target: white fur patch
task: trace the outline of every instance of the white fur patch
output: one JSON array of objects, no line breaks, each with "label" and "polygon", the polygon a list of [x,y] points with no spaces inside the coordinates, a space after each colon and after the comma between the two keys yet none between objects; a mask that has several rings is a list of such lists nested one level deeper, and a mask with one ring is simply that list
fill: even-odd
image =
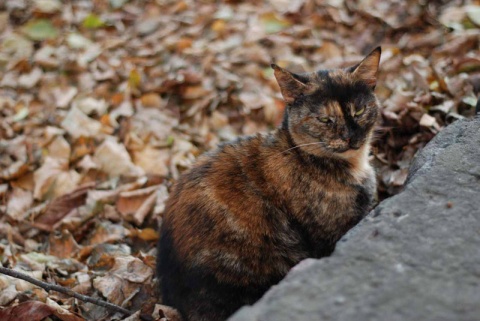
[{"label": "white fur patch", "polygon": [[360,183],[371,173],[373,169],[369,162],[369,157],[370,144],[369,139],[360,149],[356,150],[349,150],[343,153],[337,155],[348,161],[352,164],[352,174],[355,180]]}]

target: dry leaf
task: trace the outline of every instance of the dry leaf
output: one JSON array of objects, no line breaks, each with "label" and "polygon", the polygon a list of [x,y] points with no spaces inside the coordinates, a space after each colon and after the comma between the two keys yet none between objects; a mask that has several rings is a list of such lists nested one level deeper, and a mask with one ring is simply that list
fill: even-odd
[{"label": "dry leaf", "polygon": [[94,113],[97,115],[102,115],[106,113],[108,106],[107,102],[104,100],[98,100],[91,97],[87,97],[75,100],[72,104],[72,108],[76,108],[83,112],[84,114],[89,115],[90,115]]},{"label": "dry leaf", "polygon": [[18,178],[25,174],[28,171],[29,167],[25,162],[24,160],[20,160],[11,164],[6,168],[0,171],[0,179],[6,180],[10,180]]},{"label": "dry leaf", "polygon": [[152,147],[148,145],[142,149],[134,152],[133,154],[134,164],[138,166],[144,170],[148,174],[153,174],[161,176],[167,176],[169,172],[168,167],[168,163],[170,159],[171,155],[169,150],[165,149],[160,149]]},{"label": "dry leaf", "polygon": [[[11,281],[11,283],[15,284],[16,288],[18,292],[30,291],[38,287],[29,282],[20,279],[16,279],[8,277]],[[38,270],[32,271],[26,271],[18,268],[14,268],[14,270],[18,270],[18,271],[38,280],[41,280],[43,272]],[[39,268],[44,269],[44,265],[40,265],[42,266],[38,266]],[[32,264],[31,266],[34,268],[37,267]],[[22,258],[21,256],[19,261],[22,261],[23,256]],[[2,320],[3,321],[4,320],[0,318],[0,320]],[[4,277],[3,275],[0,277]],[[29,263],[31,262],[26,262]]]},{"label": "dry leaf", "polygon": [[60,10],[62,6],[62,3],[58,0],[35,0],[35,8],[41,12],[46,13],[53,13]]},{"label": "dry leaf", "polygon": [[41,321],[48,316],[52,315],[52,309],[45,304],[41,302],[35,301],[28,301],[20,304],[16,306],[1,310],[0,311],[0,320],[5,321],[15,321],[22,320],[37,321]]},{"label": "dry leaf", "polygon": [[132,221],[138,225],[142,224],[144,219],[152,209],[156,203],[157,195],[157,190],[160,186],[152,186],[147,188],[137,190],[129,192],[124,192],[120,193],[119,197],[116,204],[117,209],[120,214],[128,221]]},{"label": "dry leaf", "polygon": [[151,268],[147,266],[139,259],[131,257],[117,257],[115,260],[115,265],[106,276],[95,278],[93,282],[95,288],[99,290],[110,302],[117,304],[123,304],[132,299],[133,296],[140,291],[141,284],[146,282],[153,277],[153,272]]},{"label": "dry leaf", "polygon": [[115,259],[115,265],[110,272],[121,279],[129,281],[135,283],[144,283],[149,279],[153,277],[153,272],[151,268],[146,265],[140,260],[138,258],[130,257],[119,257]]},{"label": "dry leaf", "polygon": [[56,257],[63,258],[69,258],[75,255],[79,251],[80,247],[75,240],[71,234],[68,230],[63,230],[59,233],[55,234],[51,234],[48,241],[48,254]]},{"label": "dry leaf", "polygon": [[90,245],[98,244],[110,242],[115,242],[120,241],[124,239],[127,231],[123,226],[119,224],[115,224],[108,221],[104,221],[97,225],[95,230],[90,234],[92,234],[89,241]]},{"label": "dry leaf", "polygon": [[26,191],[20,188],[14,188],[10,196],[9,200],[7,204],[7,215],[13,219],[18,221],[25,219],[28,214],[28,209],[32,206],[33,202],[33,196],[30,191]]},{"label": "dry leaf", "polygon": [[430,127],[436,124],[436,119],[433,117],[427,114],[423,114],[419,122],[419,123],[421,126]]},{"label": "dry leaf", "polygon": [[[16,287],[14,284],[10,284],[5,288],[1,288],[0,297],[0,306],[6,306],[16,298],[18,294],[18,290],[17,292]],[[1,316],[1,309],[0,311],[0,318]],[[4,320],[3,318],[0,320]]]},{"label": "dry leaf", "polygon": [[58,304],[58,303],[54,301],[49,298],[47,298],[46,303],[51,309],[52,307],[53,315],[54,315],[58,318],[63,321],[84,321],[86,320],[74,314]]},{"label": "dry leaf", "polygon": [[149,93],[147,94],[142,96],[140,99],[142,106],[146,107],[157,108],[161,108],[165,106],[165,103],[159,95],[154,93]]},{"label": "dry leaf", "polygon": [[131,235],[134,236],[135,236],[145,241],[155,241],[158,239],[159,235],[157,231],[151,228],[144,228],[146,229],[136,230],[130,230]]},{"label": "dry leaf", "polygon": [[105,277],[96,277],[93,281],[94,288],[101,292],[102,295],[110,302],[115,304],[120,305],[126,301],[129,297],[136,294],[139,290],[139,286],[131,283],[116,276],[108,273]]},{"label": "dry leaf", "polygon": [[70,157],[71,149],[70,144],[62,137],[64,136],[58,136],[49,144],[48,149],[48,155],[53,158],[62,159],[68,161]]},{"label": "dry leaf", "polygon": [[71,108],[65,119],[61,122],[61,126],[74,138],[98,136],[101,132],[102,127],[101,123],[89,117],[77,108]]},{"label": "dry leaf", "polygon": [[61,87],[62,88],[59,87],[52,89],[52,93],[54,97],[56,102],[56,106],[59,108],[66,108],[77,94],[79,90],[75,87],[69,87],[65,88]]},{"label": "dry leaf", "polygon": [[118,143],[114,137],[107,137],[103,143],[99,146],[97,148],[94,155],[94,161],[98,164],[100,169],[106,173],[111,177],[115,177],[120,175],[131,176],[140,176],[144,174],[144,171],[133,163],[124,145]]},{"label": "dry leaf", "polygon": [[132,131],[136,133],[141,137],[147,137],[153,135],[159,139],[166,140],[168,136],[170,136],[174,127],[178,124],[178,120],[172,117],[168,111],[161,110],[150,108],[139,108],[133,117],[132,122]]},{"label": "dry leaf", "polygon": [[18,80],[19,86],[24,88],[29,89],[35,86],[41,78],[43,74],[42,70],[39,68],[34,68],[29,74],[25,74],[19,77]]},{"label": "dry leaf", "polygon": [[137,210],[134,214],[132,219],[134,223],[138,226],[142,225],[146,217],[151,211],[155,205],[157,196],[156,193],[152,193],[145,201]]},{"label": "dry leaf", "polygon": [[68,170],[68,160],[52,158],[53,157],[46,157],[43,164],[34,174],[34,179],[35,183],[34,194],[34,199],[43,199],[46,197],[50,197],[59,196],[70,192],[70,191],[74,190],[80,181],[80,175],[73,170]]},{"label": "dry leaf", "polygon": [[4,198],[5,195],[8,189],[8,184],[0,184],[0,198]]}]

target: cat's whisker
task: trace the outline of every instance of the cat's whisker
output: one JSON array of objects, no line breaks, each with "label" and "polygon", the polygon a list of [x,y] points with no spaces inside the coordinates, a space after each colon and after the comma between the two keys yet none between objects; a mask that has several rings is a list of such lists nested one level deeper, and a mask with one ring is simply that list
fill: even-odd
[{"label": "cat's whisker", "polygon": [[313,145],[325,146],[326,145],[322,142],[315,142],[313,143],[301,144],[290,148],[281,152],[282,153],[284,153],[294,149],[306,146]]}]

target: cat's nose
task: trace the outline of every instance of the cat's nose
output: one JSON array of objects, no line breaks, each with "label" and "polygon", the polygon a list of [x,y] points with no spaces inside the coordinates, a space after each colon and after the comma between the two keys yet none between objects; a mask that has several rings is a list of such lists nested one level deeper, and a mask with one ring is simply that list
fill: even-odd
[{"label": "cat's nose", "polygon": [[348,143],[349,143],[351,139],[351,135],[348,133],[341,133],[341,135],[340,135],[343,140]]}]

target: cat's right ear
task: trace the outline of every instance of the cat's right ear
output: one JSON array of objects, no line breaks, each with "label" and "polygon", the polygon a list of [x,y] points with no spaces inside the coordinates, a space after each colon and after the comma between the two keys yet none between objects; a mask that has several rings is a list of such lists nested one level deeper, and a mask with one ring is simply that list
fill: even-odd
[{"label": "cat's right ear", "polygon": [[362,81],[366,84],[373,89],[375,88],[378,69],[379,67],[381,52],[381,47],[377,47],[363,60],[358,64],[350,69],[351,73],[353,74],[355,78]]},{"label": "cat's right ear", "polygon": [[295,78],[295,76],[290,72],[282,68],[275,64],[271,64],[271,66],[274,70],[274,74],[277,81],[279,85],[280,89],[285,101],[288,103],[293,103],[295,99],[305,93],[307,89],[307,85]]}]

